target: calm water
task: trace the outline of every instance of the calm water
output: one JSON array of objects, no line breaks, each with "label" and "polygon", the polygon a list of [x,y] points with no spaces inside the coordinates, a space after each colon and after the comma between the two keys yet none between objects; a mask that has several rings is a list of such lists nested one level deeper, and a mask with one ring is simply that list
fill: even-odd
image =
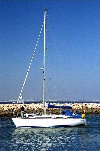
[{"label": "calm water", "polygon": [[0,120],[0,151],[91,151],[100,151],[100,115],[95,115],[97,116],[87,116],[88,125],[84,127],[63,128],[50,128],[42,129],[44,128],[30,129],[32,128],[28,129],[23,128],[23,129],[20,128],[16,129],[14,125],[11,120],[12,119],[2,118]]}]

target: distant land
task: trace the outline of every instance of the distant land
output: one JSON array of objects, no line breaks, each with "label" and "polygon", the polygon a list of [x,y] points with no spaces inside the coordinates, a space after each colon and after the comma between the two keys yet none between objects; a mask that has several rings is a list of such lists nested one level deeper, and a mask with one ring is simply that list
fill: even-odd
[{"label": "distant land", "polygon": [[[47,100],[44,102],[51,103],[100,103],[100,100]],[[38,103],[42,103],[42,100],[22,100],[22,102],[26,103],[24,104]],[[16,104],[17,102],[17,100],[6,100],[8,101],[2,100],[4,101],[0,101],[0,104]]]}]

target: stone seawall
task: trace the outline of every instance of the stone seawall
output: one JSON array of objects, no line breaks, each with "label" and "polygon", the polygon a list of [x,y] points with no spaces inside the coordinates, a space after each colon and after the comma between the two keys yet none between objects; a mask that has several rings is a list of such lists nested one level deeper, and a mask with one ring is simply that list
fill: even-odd
[{"label": "stone seawall", "polygon": [[[37,104],[31,103],[33,104],[0,104],[0,117],[15,117],[20,116],[21,108],[23,105],[25,109],[25,113],[35,113],[33,114],[41,113],[39,114],[43,113],[43,105],[41,104]],[[67,105],[72,107],[73,112],[75,112],[76,114],[77,111],[81,113],[84,109],[86,113],[87,114],[100,114],[100,103],[70,103],[60,104],[56,103],[58,104],[53,103],[56,105]],[[47,109],[47,114],[51,114],[50,113],[54,114],[58,114],[62,111],[59,109]]]}]

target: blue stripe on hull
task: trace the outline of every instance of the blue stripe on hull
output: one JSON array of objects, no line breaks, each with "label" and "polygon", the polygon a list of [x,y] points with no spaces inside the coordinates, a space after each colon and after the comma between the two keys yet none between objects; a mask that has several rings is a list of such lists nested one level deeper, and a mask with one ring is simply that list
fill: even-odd
[{"label": "blue stripe on hull", "polygon": [[81,124],[79,125],[74,126],[66,125],[60,125],[48,127],[44,127],[32,126],[27,127],[29,126],[20,126],[16,128],[57,128],[64,127],[62,128],[73,127],[80,127],[85,125],[86,124]]}]

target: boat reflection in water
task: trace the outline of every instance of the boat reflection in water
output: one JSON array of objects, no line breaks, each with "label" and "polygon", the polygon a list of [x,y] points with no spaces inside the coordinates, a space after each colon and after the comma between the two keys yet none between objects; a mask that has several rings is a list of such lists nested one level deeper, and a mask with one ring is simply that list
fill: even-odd
[{"label": "boat reflection in water", "polygon": [[76,148],[77,149],[79,148],[78,144],[79,142],[83,143],[80,145],[85,147],[86,144],[85,143],[88,137],[87,134],[87,129],[84,127],[85,128],[73,127],[71,128],[45,128],[47,129],[41,128],[36,128],[30,129],[32,128],[27,129],[23,128],[15,129],[12,134],[12,146],[13,150],[44,150],[42,151],[49,150],[61,150],[66,149],[71,150]]}]

